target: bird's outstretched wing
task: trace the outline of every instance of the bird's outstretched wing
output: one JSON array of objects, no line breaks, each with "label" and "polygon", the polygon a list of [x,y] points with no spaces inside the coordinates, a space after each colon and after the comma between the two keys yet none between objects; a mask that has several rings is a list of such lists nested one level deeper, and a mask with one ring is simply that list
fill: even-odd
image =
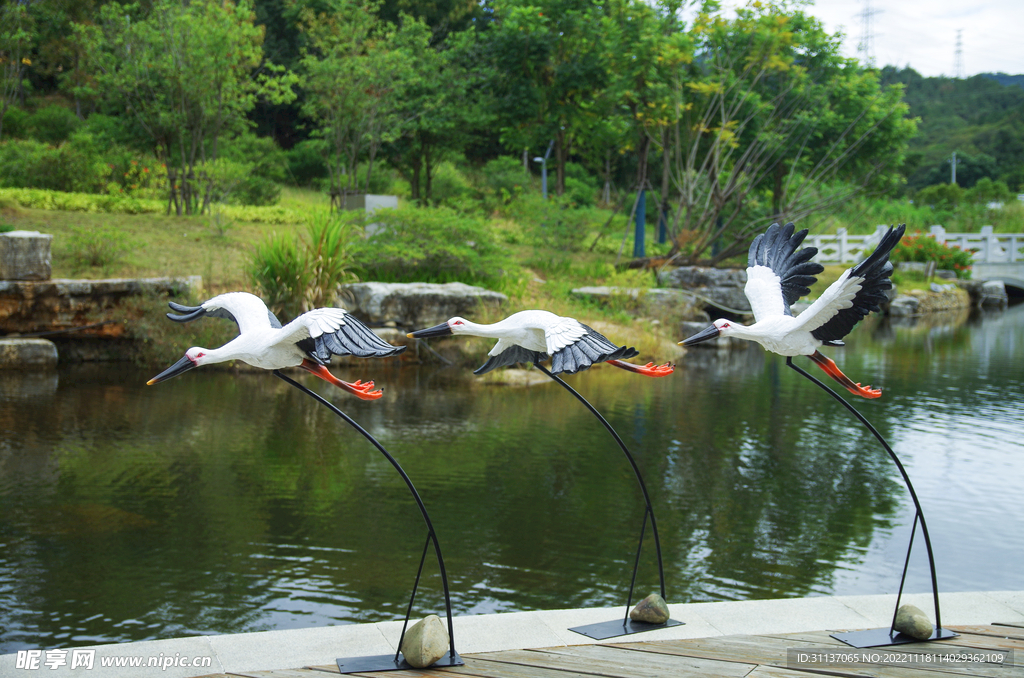
[{"label": "bird's outstretched wing", "polygon": [[394,346],[382,340],[365,325],[343,309],[337,308],[318,308],[303,314],[282,328],[284,335],[292,340],[313,359],[321,363],[328,363],[332,355],[352,355],[363,358],[372,357],[386,357],[396,355],[404,351],[406,346]]},{"label": "bird's outstretched wing", "polygon": [[533,364],[544,361],[548,358],[547,353],[530,350],[510,341],[500,338],[494,348],[490,351],[488,360],[478,369],[474,370],[474,374],[479,375],[486,373],[494,369],[521,363],[529,363]]},{"label": "bird's outstretched wing", "polygon": [[582,323],[578,323],[584,331],[579,338],[552,353],[552,373],[556,374],[564,372],[570,374],[589,368],[593,364],[610,360],[620,360],[635,357],[639,353],[635,348],[615,345],[598,332]]},{"label": "bird's outstretched wing", "polygon": [[234,292],[220,295],[204,302],[200,306],[192,307],[168,301],[169,307],[180,315],[170,313],[166,314],[169,319],[178,322],[187,322],[203,317],[212,317],[226,319],[236,323],[240,333],[267,328],[282,328],[280,321],[266,306],[263,301],[254,295],[242,292]]},{"label": "bird's outstretched wing", "polygon": [[813,336],[827,345],[842,345],[841,339],[847,335],[858,322],[871,312],[879,310],[879,304],[886,299],[884,292],[892,287],[890,277],[894,268],[888,257],[905,232],[905,223],[896,228],[890,228],[882,238],[874,252],[863,261],[848,270],[819,297],[798,319],[803,320],[805,313],[808,317],[801,327],[812,332]]},{"label": "bird's outstretched wing", "polygon": [[790,222],[783,226],[775,223],[753,241],[748,252],[748,279],[744,290],[752,309],[756,322],[775,315],[792,315],[790,305],[810,292],[809,286],[816,282],[816,275],[824,270],[823,266],[809,261],[818,251],[813,247],[799,248],[808,233],[806,229],[794,233],[795,226]]}]

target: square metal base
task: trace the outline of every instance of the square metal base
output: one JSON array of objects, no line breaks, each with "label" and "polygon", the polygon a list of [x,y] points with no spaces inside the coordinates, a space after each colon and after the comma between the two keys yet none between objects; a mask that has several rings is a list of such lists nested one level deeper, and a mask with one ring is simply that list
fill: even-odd
[{"label": "square metal base", "polygon": [[624,622],[620,620],[614,620],[570,628],[569,630],[596,640],[600,640],[650,631],[682,625],[685,623],[670,619],[662,624],[655,624],[628,619]]},{"label": "square metal base", "polygon": [[866,648],[892,646],[913,643],[928,642],[956,637],[960,635],[945,628],[934,629],[931,637],[924,641],[902,633],[890,634],[890,628],[878,628],[859,631],[831,634],[831,637],[853,647],[860,648]]},{"label": "square metal base", "polygon": [[[340,658],[336,660],[340,673],[345,674],[364,672],[410,670],[416,669],[401,658],[397,663],[393,654],[345,658]],[[463,661],[457,652],[452,657],[451,653],[447,653],[440,659],[428,668],[439,668],[465,665]]]}]

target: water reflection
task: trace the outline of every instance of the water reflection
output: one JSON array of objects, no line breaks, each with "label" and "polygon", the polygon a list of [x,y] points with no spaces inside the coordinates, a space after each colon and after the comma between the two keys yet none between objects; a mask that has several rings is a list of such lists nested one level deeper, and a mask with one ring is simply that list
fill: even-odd
[{"label": "water reflection", "polygon": [[[0,374],[0,651],[397,618],[401,617],[426,533],[401,478],[375,450],[324,408],[268,374],[199,371],[147,389],[151,370],[114,366],[64,368],[48,375]],[[669,597],[673,602],[895,591],[913,515],[908,496],[887,456],[849,414],[774,357],[754,347],[734,352],[691,351],[670,379],[647,380],[606,367],[568,378],[606,416],[638,457],[659,519]],[[345,378],[373,378],[385,388],[385,399],[367,404],[333,392],[337,403],[385,444],[406,468],[426,502],[443,545],[457,614],[621,604],[644,506],[632,474],[613,441],[584,408],[554,383],[515,389],[484,386],[465,370],[379,364],[345,372]],[[1024,503],[1019,492],[1023,415],[1024,306],[996,317],[904,326],[870,321],[851,336],[850,348],[831,352],[844,373],[885,389],[883,399],[855,403],[894,445],[913,478],[929,519],[942,591],[1024,588],[1017,562],[1024,551]],[[422,612],[444,609],[437,572],[430,570],[420,599]],[[930,585],[922,552],[915,556],[907,589],[926,592]],[[641,565],[641,590],[658,585],[652,547]]]}]

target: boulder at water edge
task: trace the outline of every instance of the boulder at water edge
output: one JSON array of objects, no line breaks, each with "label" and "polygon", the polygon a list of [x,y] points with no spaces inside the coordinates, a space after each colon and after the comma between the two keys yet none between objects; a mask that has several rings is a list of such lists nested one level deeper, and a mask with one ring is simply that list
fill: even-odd
[{"label": "boulder at water edge", "polygon": [[637,621],[655,624],[661,624],[667,622],[670,617],[668,606],[665,600],[658,593],[652,593],[641,601],[631,610],[629,615],[632,620]]},{"label": "boulder at water edge", "polygon": [[437,615],[429,615],[412,626],[406,633],[400,649],[405,660],[409,665],[415,668],[424,668],[431,665],[444,656],[449,646],[449,636],[445,625]]}]

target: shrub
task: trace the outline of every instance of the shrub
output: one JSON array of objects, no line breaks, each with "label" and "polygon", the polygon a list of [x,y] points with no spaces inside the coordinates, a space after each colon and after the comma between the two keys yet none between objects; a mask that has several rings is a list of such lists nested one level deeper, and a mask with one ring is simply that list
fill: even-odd
[{"label": "shrub", "polygon": [[38,110],[26,118],[25,124],[30,135],[37,140],[49,144],[55,145],[68,139],[79,126],[81,122],[73,112],[64,106],[56,105],[49,105]]},{"label": "shrub", "polygon": [[323,143],[321,140],[306,140],[298,143],[286,153],[287,163],[287,172],[293,184],[303,186],[315,186],[320,179],[326,179],[328,175],[328,170],[320,150]]},{"label": "shrub", "polygon": [[[356,244],[353,254],[370,279],[388,282],[408,282],[423,281],[443,283],[457,281],[484,285],[495,289],[511,289],[519,284],[520,274],[503,245],[499,243],[489,221],[479,217],[463,214],[446,207],[428,208],[404,207],[394,210],[379,210],[371,217],[379,228],[372,236]],[[358,213],[350,217],[357,223],[365,223],[367,216]]]},{"label": "shrub", "polygon": [[72,226],[70,235],[67,242],[67,252],[72,261],[73,267],[76,271],[94,267],[105,269],[120,261],[122,256],[132,248],[132,241],[126,234],[115,228],[107,226],[89,228]]},{"label": "shrub", "polygon": [[337,213],[318,211],[308,217],[305,238],[299,238],[294,233],[285,235],[274,234],[256,245],[247,265],[247,274],[270,308],[284,320],[292,318],[307,310],[333,304],[339,284],[356,279],[353,269],[352,245],[354,237],[354,225]]},{"label": "shrub", "polygon": [[28,134],[28,129],[27,120],[29,116],[25,111],[17,107],[11,106],[3,116],[3,139],[22,138]]},{"label": "shrub", "polygon": [[922,234],[913,234],[902,238],[890,256],[890,260],[895,263],[904,262],[936,262],[937,268],[955,271],[958,278],[970,278],[972,262],[972,253],[961,249],[954,245],[950,246],[939,242],[933,237]]},{"label": "shrub", "polygon": [[50,146],[34,140],[11,140],[0,143],[0,185],[13,187],[51,189],[74,192],[100,192],[106,187],[111,170],[101,155],[100,149],[92,135],[86,132],[79,132],[72,135],[71,139],[57,146]]},{"label": "shrub", "polygon": [[964,198],[964,191],[958,184],[947,184],[943,183],[926,187],[920,190],[915,196],[915,204],[928,205],[938,209],[951,209],[958,205]]},{"label": "shrub", "polygon": [[520,195],[529,187],[531,178],[518,157],[503,156],[487,162],[482,169],[482,187],[486,202],[497,204],[507,204]]},{"label": "shrub", "polygon": [[473,194],[473,188],[466,176],[452,163],[447,160],[438,164],[434,170],[431,183],[431,197],[435,204],[451,207],[459,207]]}]

